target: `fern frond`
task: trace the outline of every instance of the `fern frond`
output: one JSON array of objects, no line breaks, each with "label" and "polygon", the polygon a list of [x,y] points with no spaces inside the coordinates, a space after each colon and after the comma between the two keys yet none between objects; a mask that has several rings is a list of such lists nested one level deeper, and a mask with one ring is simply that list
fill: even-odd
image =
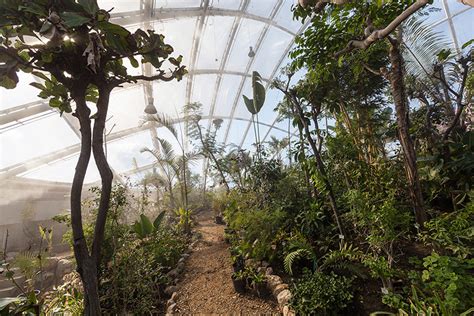
[{"label": "fern frond", "polygon": [[284,265],[285,271],[291,275],[293,274],[292,267],[297,258],[304,257],[304,256],[308,258],[312,259],[313,255],[311,252],[306,249],[302,249],[300,248],[290,253],[285,257],[284,261]]},{"label": "fern frond", "polygon": [[364,254],[358,248],[348,244],[344,243],[345,244],[341,245],[339,250],[334,250],[325,255],[323,264],[320,266],[320,270],[324,270],[324,269],[346,260],[351,261],[357,261],[357,262],[361,261]]}]

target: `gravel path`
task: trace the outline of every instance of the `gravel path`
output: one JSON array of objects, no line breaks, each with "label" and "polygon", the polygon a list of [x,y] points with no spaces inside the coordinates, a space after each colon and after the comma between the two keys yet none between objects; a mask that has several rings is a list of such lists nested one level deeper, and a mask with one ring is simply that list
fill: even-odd
[{"label": "gravel path", "polygon": [[224,226],[215,224],[211,219],[204,219],[196,229],[203,235],[187,261],[178,292],[176,313],[180,315],[280,315],[276,302],[248,295],[241,295],[234,291],[231,279],[232,270],[231,265],[231,260],[228,248],[223,239]]}]

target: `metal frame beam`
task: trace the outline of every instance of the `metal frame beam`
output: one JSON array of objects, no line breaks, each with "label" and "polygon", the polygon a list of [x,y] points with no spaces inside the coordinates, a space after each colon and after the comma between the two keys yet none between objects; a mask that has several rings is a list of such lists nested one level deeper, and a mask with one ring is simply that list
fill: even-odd
[{"label": "metal frame beam", "polygon": [[[51,114],[58,113],[45,102],[41,100],[28,103],[0,111],[0,133],[4,132],[4,129],[8,129],[15,128],[11,125],[7,126],[6,125],[16,121],[20,121],[32,116],[47,112],[51,112]],[[234,75],[248,78],[252,76],[247,73],[236,71],[230,71],[218,69],[198,69],[189,71],[189,73],[195,76],[197,75],[216,74],[220,76],[225,75]],[[145,85],[146,82],[140,81],[138,84],[123,84],[123,89],[134,87],[141,85]],[[270,78],[263,78],[262,80],[266,82],[270,82]],[[146,92],[146,94],[152,94],[152,89],[150,93]],[[66,117],[68,114],[64,114]]]},{"label": "metal frame beam", "polygon": [[[255,52],[255,56],[249,60],[245,69],[245,73],[249,73],[251,67],[253,63],[260,51],[260,48],[267,33],[269,29],[270,25],[268,23],[261,32],[255,48],[254,47]],[[233,117],[239,101],[246,79],[247,78],[243,78],[240,83],[236,96],[234,100],[231,112],[231,117]],[[276,4],[271,13],[270,17],[271,21],[277,14],[282,5],[283,1],[279,0]],[[225,135],[224,139],[224,143],[228,143],[227,142],[228,135],[232,124],[232,120],[228,125]]]},{"label": "metal frame beam", "polygon": [[[284,60],[284,59],[291,49],[291,48],[294,44],[295,39],[294,39],[287,48],[286,51],[286,53],[282,59],[280,60],[279,65],[274,70],[271,77],[273,81],[273,79],[276,75],[278,71],[282,65],[281,64]],[[277,113],[274,122],[273,120],[272,126],[262,140],[262,142],[265,142],[266,139],[277,122],[279,118]],[[300,34],[309,26],[310,22],[311,21],[307,21],[300,29],[298,32],[298,34]],[[242,144],[245,139],[245,137],[242,142]]]},{"label": "metal frame beam", "polygon": [[[215,85],[213,97],[211,103],[209,115],[210,117],[214,116],[216,102],[219,91],[220,86],[222,82],[222,77],[233,46],[236,35],[241,25],[242,17],[238,17],[234,19],[231,29],[221,61],[217,78]],[[205,193],[207,181],[208,157],[203,161],[203,167],[202,172],[204,175],[203,190]],[[247,8],[249,4],[249,0],[243,0],[238,10],[244,12]],[[207,128],[210,129],[212,121],[210,119]],[[242,76],[247,76],[247,73],[241,73]]]},{"label": "metal frame beam", "polygon": [[[210,7],[209,5],[205,6],[204,5],[200,7],[190,8],[160,8],[154,9],[153,13],[154,13],[153,17],[149,16],[142,10],[126,12],[115,13],[111,15],[112,22],[125,26],[138,24],[150,21],[160,20],[160,21],[181,19],[182,18],[190,18],[204,16],[202,15],[211,16],[238,17],[245,19],[248,19],[258,21],[270,26],[275,27],[293,36],[297,35],[294,32],[287,28],[280,25],[275,21],[273,20],[273,16],[269,18],[256,15],[244,11],[216,8]],[[209,0],[205,0],[208,4]]]},{"label": "metal frame beam", "polygon": [[[60,150],[52,152],[48,154],[33,158],[2,169],[0,169],[0,179],[3,179],[15,176],[19,174],[24,173],[44,165],[50,164],[63,159],[74,155],[80,152],[80,144],[76,144]],[[145,131],[151,127],[146,124],[145,125],[124,130],[110,134],[107,138],[107,142],[113,142],[130,136],[136,133]],[[208,116],[203,116],[202,119],[210,119],[217,118],[229,120],[233,118],[229,116],[216,116],[212,117]],[[186,118],[180,117],[173,120],[173,124],[183,123]],[[246,118],[235,118],[234,116],[233,120],[248,121]],[[268,126],[272,126],[269,124],[260,122],[261,125]],[[160,125],[157,124],[154,126],[159,129]],[[277,128],[285,133],[285,130]]]}]

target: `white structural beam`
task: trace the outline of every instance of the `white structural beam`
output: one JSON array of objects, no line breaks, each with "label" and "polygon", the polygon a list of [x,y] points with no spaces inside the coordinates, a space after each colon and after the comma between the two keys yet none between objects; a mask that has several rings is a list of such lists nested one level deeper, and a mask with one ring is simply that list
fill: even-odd
[{"label": "white structural beam", "polygon": [[209,1],[205,0],[203,5],[201,7],[189,8],[158,8],[154,9],[153,16],[148,15],[144,12],[142,10],[116,13],[111,15],[111,21],[123,26],[134,25],[146,22],[150,20],[154,21],[157,20],[162,21],[199,17],[204,15],[209,16],[238,17],[245,19],[255,20],[277,28],[295,37],[295,33],[289,29],[279,24],[273,20],[273,16],[268,18],[253,14],[245,11],[209,7]]},{"label": "white structural beam", "polygon": [[[18,175],[45,165],[50,164],[65,158],[78,154],[80,151],[80,144],[76,144],[60,150],[52,152],[42,156],[33,158],[2,169],[0,169],[0,180]],[[108,143],[110,143],[127,137],[133,134],[149,129],[148,123],[145,125],[128,129],[113,133],[107,136]],[[183,123],[186,119],[182,117],[172,120],[173,124]],[[226,116],[215,116],[212,118],[217,118],[229,120],[232,117]],[[246,118],[234,118],[235,120],[246,121],[250,121]],[[272,126],[269,124],[261,122],[260,124],[264,126]],[[208,116],[203,116],[202,119],[212,119]],[[286,130],[276,128],[284,132]],[[154,126],[160,127],[159,123]]]},{"label": "white structural beam", "polygon": [[[227,40],[226,47],[223,54],[219,68],[219,73],[216,81],[209,114],[211,118],[214,116],[216,101],[217,103],[217,98],[222,81],[224,70],[226,67],[234,42],[237,33],[241,25],[242,21],[242,17],[235,17],[233,23],[229,36]],[[207,184],[208,158],[204,160],[202,173],[204,174],[203,191],[205,192]],[[239,8],[239,10],[243,12],[247,10],[250,0],[243,0]],[[210,119],[207,128],[210,129],[212,122]],[[247,73],[241,73],[242,76],[247,76]]]},{"label": "white structural beam", "polygon": [[[53,114],[59,113],[53,109],[43,100],[39,100],[0,111],[0,133],[7,129],[13,128],[16,126],[21,126],[21,124],[16,125],[11,124],[45,112],[49,112]],[[252,74],[236,71],[232,71],[217,69],[198,69],[194,70],[190,70],[188,75],[196,76],[197,75],[216,74],[221,76],[224,75],[234,75],[249,78]],[[123,88],[127,88],[136,85],[145,85],[146,82],[141,81],[136,84],[122,84]],[[148,89],[146,95],[152,96],[152,89]],[[270,78],[262,78],[263,81],[270,82]],[[62,114],[66,116],[70,114]]]},{"label": "white structural beam", "polygon": [[[257,41],[256,47],[254,48],[255,52],[255,56],[248,61],[245,71],[245,73],[249,73],[251,67],[256,57],[260,52],[260,49],[264,39],[271,25],[267,24],[262,31]],[[241,97],[242,92],[246,79],[247,78],[242,78],[235,98],[233,104],[231,112],[231,117],[233,117],[235,113],[238,104]],[[271,21],[277,14],[280,9],[282,4],[282,0],[279,0],[276,4],[271,13],[270,17]],[[227,143],[229,132],[232,125],[232,119],[228,125],[226,132],[225,131],[224,143]]]}]

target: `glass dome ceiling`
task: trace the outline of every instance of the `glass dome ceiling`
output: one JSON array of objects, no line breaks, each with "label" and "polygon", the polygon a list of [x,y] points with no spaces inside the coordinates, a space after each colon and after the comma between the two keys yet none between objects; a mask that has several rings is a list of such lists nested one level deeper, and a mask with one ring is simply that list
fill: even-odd
[{"label": "glass dome ceiling", "polygon": [[[183,128],[182,106],[191,102],[203,103],[203,126],[209,125],[212,120],[218,118],[224,120],[217,139],[226,144],[235,144],[238,148],[251,149],[254,135],[250,132],[251,118],[242,101],[242,94],[251,95],[251,73],[255,70],[261,74],[267,87],[267,98],[259,118],[262,143],[272,136],[282,138],[288,136],[288,122],[278,122],[274,108],[282,96],[278,91],[269,89],[269,83],[289,61],[288,52],[292,49],[295,37],[307,27],[292,19],[291,7],[295,0],[99,0],[99,7],[106,9],[114,8],[112,15],[113,21],[133,31],[138,28],[153,29],[165,35],[167,42],[173,46],[177,54],[183,55],[183,64],[187,65],[189,73],[181,82],[165,82],[139,83],[114,90],[111,98],[107,129],[107,145],[108,159],[117,179],[121,180],[125,176],[137,179],[155,165],[151,155],[139,152],[142,147],[153,147],[152,136],[166,137],[166,131],[162,128],[140,126],[148,100],[153,100],[157,110],[170,116]],[[37,97],[38,90],[28,84],[35,80],[30,74],[20,74],[20,83],[15,90],[0,89],[0,179],[31,179],[58,182],[71,182],[79,150],[79,134],[77,121],[67,113],[61,117],[42,100]],[[463,43],[472,38],[474,26],[474,9],[453,0],[436,0],[432,6],[439,9],[431,12],[427,19],[435,30],[446,34],[452,41],[454,49],[459,52]],[[100,179],[92,159],[85,182],[92,183]],[[195,166],[195,172],[205,174],[207,164],[204,160]],[[137,69],[129,67],[131,72],[150,74],[151,68],[142,67]],[[249,58],[250,46],[255,55]]]}]

